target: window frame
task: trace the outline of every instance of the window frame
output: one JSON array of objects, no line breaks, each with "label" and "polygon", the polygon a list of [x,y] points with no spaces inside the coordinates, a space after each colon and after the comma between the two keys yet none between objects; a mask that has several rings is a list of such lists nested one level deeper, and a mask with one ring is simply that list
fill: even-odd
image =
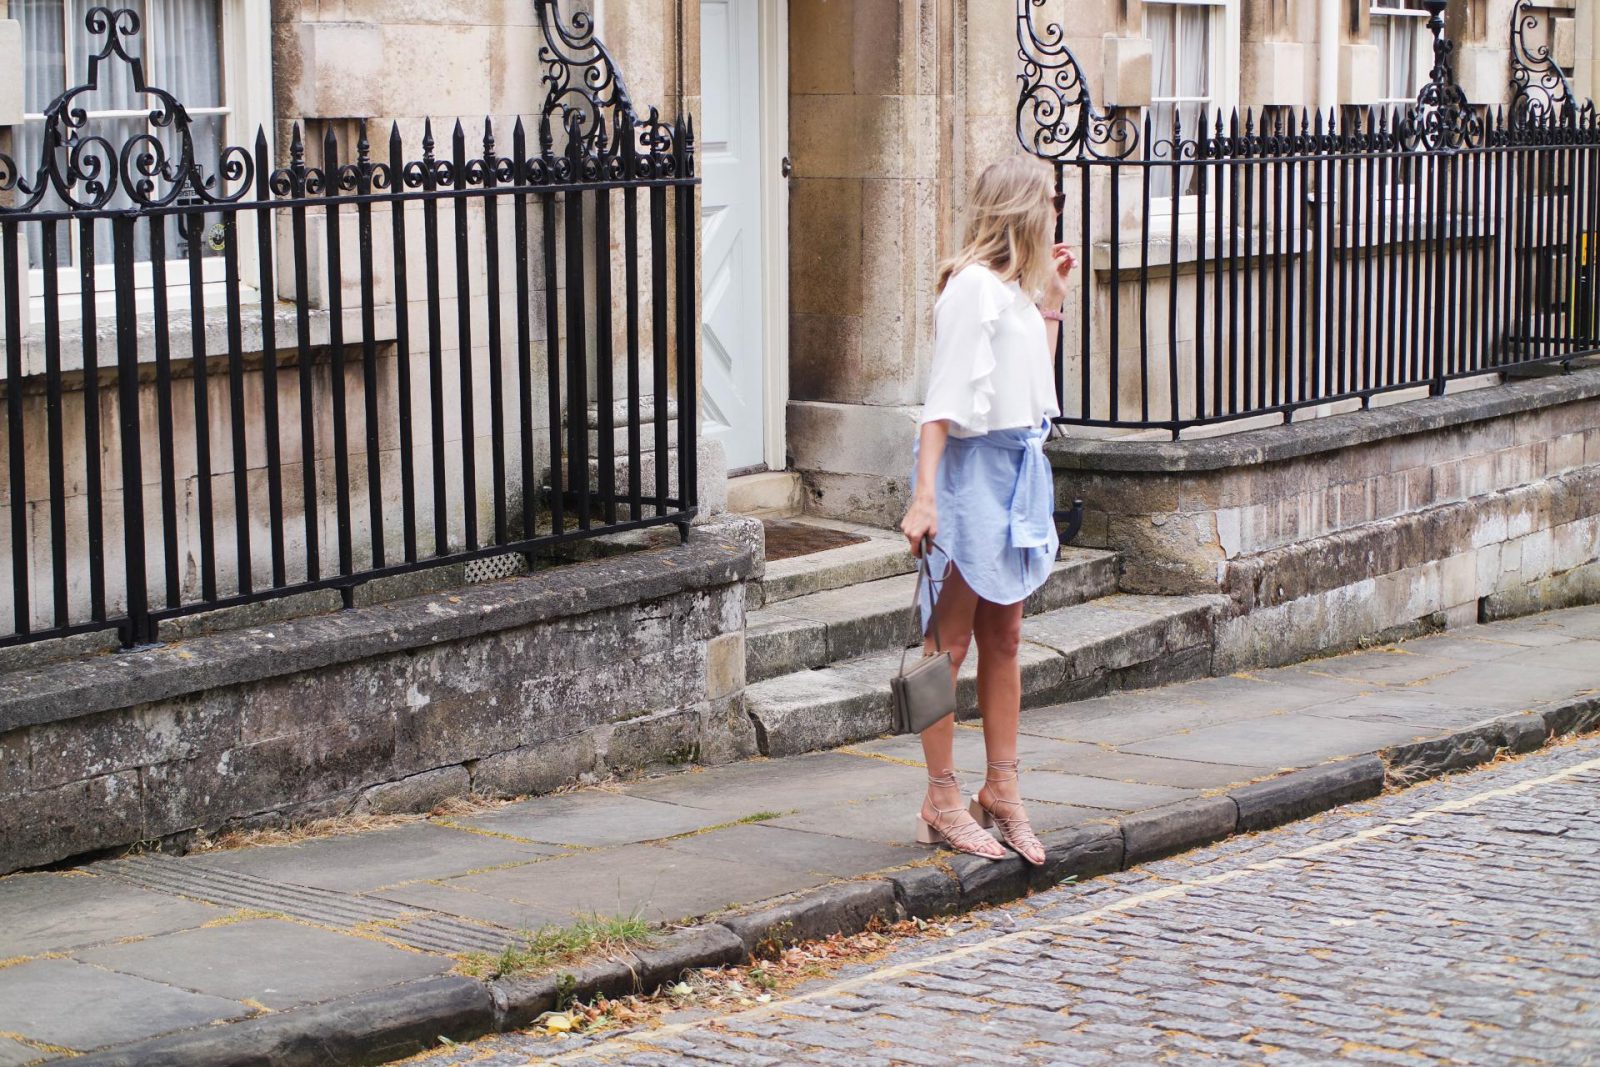
[{"label": "window frame", "polygon": [[[1204,101],[1208,120],[1217,113],[1237,106],[1240,94],[1239,84],[1241,39],[1240,0],[1145,0],[1144,6],[1146,21],[1152,8],[1195,7],[1209,9],[1213,23],[1210,39],[1212,81],[1209,95],[1204,97],[1157,97],[1154,91],[1155,65],[1153,55],[1150,107],[1169,103],[1175,106]],[[1152,227],[1159,218],[1171,218],[1173,195],[1151,195],[1150,204]],[[1198,209],[1198,193],[1186,192],[1176,196],[1179,216],[1193,216]],[[1148,20],[1144,27],[1146,39],[1150,39]]]},{"label": "window frame", "polygon": [[[1386,35],[1401,19],[1413,25],[1412,56],[1417,82],[1406,96],[1379,95],[1372,107],[1387,108],[1414,103],[1428,72],[1428,55],[1431,50],[1425,48],[1427,35],[1422,32],[1429,14],[1423,9],[1402,6],[1407,0],[1376,0],[1369,9],[1369,40],[1375,45],[1379,18],[1383,20]],[[1381,84],[1390,90],[1391,77],[1392,41],[1387,41],[1380,51]]]},{"label": "window frame", "polygon": [[[219,69],[223,103],[219,106],[190,106],[180,99],[191,117],[224,114],[221,144],[253,146],[257,127],[268,137],[268,159],[272,161],[272,65],[271,0],[219,0]],[[63,323],[81,312],[81,273],[74,263],[56,268],[57,308]],[[254,212],[236,214],[240,284],[255,287],[244,280],[257,274]],[[185,311],[190,307],[188,262],[183,258],[167,258],[166,293],[170,313]],[[208,307],[225,300],[224,261],[215,256],[202,258],[202,296]],[[114,264],[104,262],[95,263],[96,313],[102,317],[115,313]],[[134,264],[136,307],[141,314],[154,310],[154,271],[149,260]],[[29,319],[36,324],[44,321],[44,267],[28,265]],[[71,36],[64,36],[66,87],[82,84],[87,56],[75,55]],[[43,112],[25,112],[22,124],[12,127],[14,139],[40,135]],[[146,109],[89,113],[96,119],[137,119],[149,116]],[[76,245],[78,222],[68,222],[66,241]],[[119,63],[111,67],[112,77],[127,77],[126,69]],[[144,58],[144,38],[141,34],[139,57]]]}]

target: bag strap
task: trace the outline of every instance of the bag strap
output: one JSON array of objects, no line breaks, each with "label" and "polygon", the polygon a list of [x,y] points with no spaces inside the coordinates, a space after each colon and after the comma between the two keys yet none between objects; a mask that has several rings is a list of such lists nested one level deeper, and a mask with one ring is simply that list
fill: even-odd
[{"label": "bag strap", "polygon": [[[924,538],[921,552],[918,557],[917,577],[915,583],[912,602],[913,618],[920,622],[920,608],[921,592],[924,582],[928,584],[931,603],[928,629],[924,631],[919,625],[919,632],[925,638],[928,632],[932,634],[937,655],[944,652],[937,623],[937,607],[938,601],[937,584],[930,574],[929,557],[930,549],[939,546],[930,538]],[[909,647],[903,648],[898,675],[905,676],[905,662],[909,651]]]}]

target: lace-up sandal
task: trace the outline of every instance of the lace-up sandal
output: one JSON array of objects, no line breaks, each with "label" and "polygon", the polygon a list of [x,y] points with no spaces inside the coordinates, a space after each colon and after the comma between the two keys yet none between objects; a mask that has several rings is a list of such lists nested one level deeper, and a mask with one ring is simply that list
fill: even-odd
[{"label": "lace-up sandal", "polygon": [[[935,814],[931,821],[918,814],[917,842],[929,845],[945,844],[955,851],[993,860],[1004,859],[1005,851],[992,835],[988,833],[962,808],[945,809],[937,808],[929,798],[927,805]],[[929,776],[929,786],[960,789],[955,774],[951,772],[939,777]]]},{"label": "lace-up sandal", "polygon": [[[987,805],[983,804],[981,791],[972,798],[969,811],[976,823],[985,828],[992,826],[998,830],[1002,841],[1032,866],[1042,866],[1045,860],[1045,848],[1032,829],[1020,802],[994,799]],[[1016,781],[1018,777],[1018,761],[988,762],[987,785]],[[1006,776],[996,777],[997,770]]]}]

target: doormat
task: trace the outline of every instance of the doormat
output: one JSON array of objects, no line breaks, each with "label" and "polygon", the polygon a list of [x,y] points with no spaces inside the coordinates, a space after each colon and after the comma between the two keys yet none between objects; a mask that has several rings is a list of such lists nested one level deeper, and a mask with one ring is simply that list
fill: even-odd
[{"label": "doormat", "polygon": [[778,519],[763,520],[766,547],[765,558],[769,562],[801,556],[868,541],[867,537],[828,528]]}]

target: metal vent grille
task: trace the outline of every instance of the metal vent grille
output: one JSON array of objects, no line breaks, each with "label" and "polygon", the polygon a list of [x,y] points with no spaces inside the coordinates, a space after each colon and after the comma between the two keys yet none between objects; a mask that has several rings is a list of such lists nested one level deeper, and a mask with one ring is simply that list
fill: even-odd
[{"label": "metal vent grille", "polygon": [[528,573],[529,567],[526,557],[519,553],[507,553],[502,555],[486,557],[470,561],[465,566],[465,581],[470,584],[495,581]]}]

